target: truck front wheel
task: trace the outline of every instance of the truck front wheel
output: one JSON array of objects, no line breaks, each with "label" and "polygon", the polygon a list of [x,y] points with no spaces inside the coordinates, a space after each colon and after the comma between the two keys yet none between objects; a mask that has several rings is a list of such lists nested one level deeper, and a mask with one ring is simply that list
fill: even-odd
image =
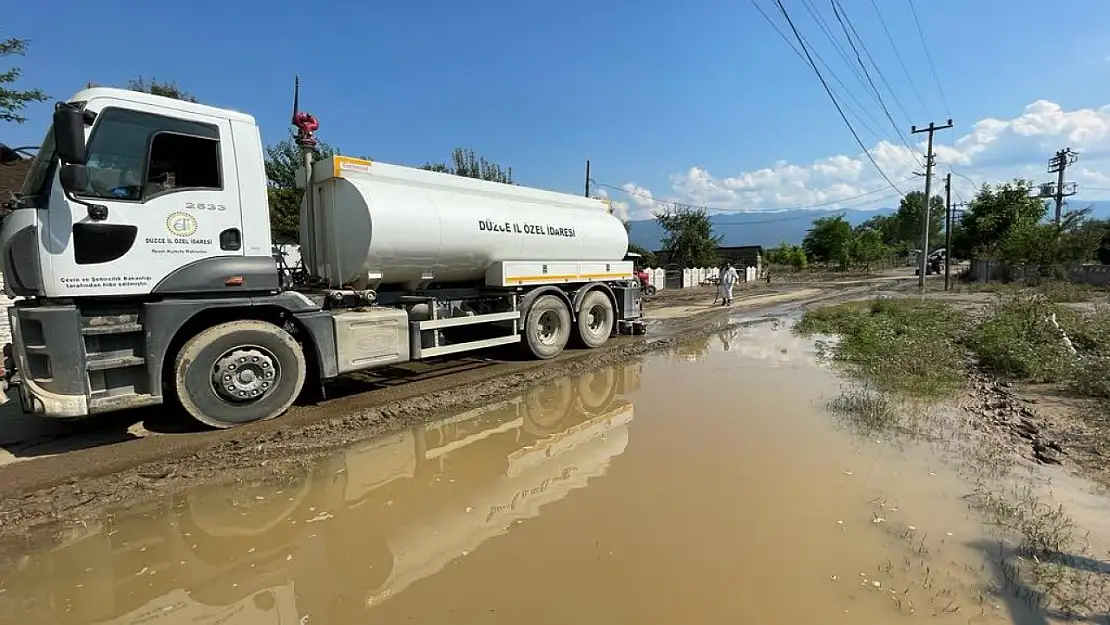
[{"label": "truck front wheel", "polygon": [[562,299],[555,295],[543,295],[537,298],[529,310],[524,323],[524,332],[526,345],[532,354],[538,359],[550,359],[562,352],[568,341],[571,331],[571,320],[570,311]]},{"label": "truck front wheel", "polygon": [[187,342],[177,355],[174,367],[175,390],[181,404],[193,418],[211,427],[226,428],[279,416],[290,407],[301,391],[305,380],[306,364],[300,345],[283,329],[264,321],[245,320],[219,324],[198,334]]}]

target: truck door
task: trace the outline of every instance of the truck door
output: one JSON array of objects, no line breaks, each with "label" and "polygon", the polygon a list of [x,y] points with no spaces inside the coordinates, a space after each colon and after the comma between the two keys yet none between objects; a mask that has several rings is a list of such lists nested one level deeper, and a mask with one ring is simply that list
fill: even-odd
[{"label": "truck door", "polygon": [[85,206],[67,201],[56,186],[49,216],[49,251],[52,279],[47,280],[47,295],[60,297],[147,294],[167,275],[196,261],[221,256],[242,256],[242,216],[234,148],[229,120],[138,103],[98,98],[89,101],[87,109],[98,114],[87,141],[88,188],[77,197],[109,208],[104,220],[92,220]]}]

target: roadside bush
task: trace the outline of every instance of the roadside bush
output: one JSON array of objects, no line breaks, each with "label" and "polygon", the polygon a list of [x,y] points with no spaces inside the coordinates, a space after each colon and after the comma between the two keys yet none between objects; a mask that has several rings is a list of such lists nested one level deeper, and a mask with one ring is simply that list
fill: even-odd
[{"label": "roadside bush", "polygon": [[1062,327],[1075,326],[1074,313],[1055,305],[1044,296],[1026,293],[1020,293],[1002,299],[996,303],[990,315],[970,333],[967,343],[982,364],[1002,376],[1034,382],[1059,382],[1067,379],[1072,371],[1074,358],[1067,349],[1060,331],[1049,320],[1054,313]]},{"label": "roadside bush", "polygon": [[1083,359],[1076,368],[1070,383],[1072,391],[1080,395],[1105,400],[1110,399],[1110,355],[1104,353],[1089,356]]},{"label": "roadside bush", "polygon": [[1071,390],[1078,395],[1103,399],[1110,399],[1110,325],[1110,309],[1103,307],[1088,314],[1075,316],[1069,319],[1065,328],[1078,353],[1069,381]]},{"label": "roadside bush", "polygon": [[1050,301],[1058,303],[1073,303],[1089,301],[1107,292],[1103,289],[1082,283],[1074,283],[1062,280],[1044,280],[1036,282],[1023,281],[1015,282],[967,282],[960,285],[959,291],[983,293],[1009,294],[1022,293],[1029,294],[1033,293],[1042,295]]},{"label": "roadside bush", "polygon": [[873,383],[878,390],[920,397],[935,397],[950,393],[964,386],[960,371],[963,351],[956,340],[963,323],[963,315],[945,304],[898,299],[880,299],[865,303],[852,303],[809,311],[794,328],[802,335],[824,334],[837,335],[841,338],[829,349],[833,360],[845,366],[849,372]]},{"label": "roadside bush", "polygon": [[1050,280],[1041,283],[1038,287],[1039,291],[1052,302],[1063,303],[1072,303],[1089,301],[1101,291],[1087,284],[1056,280]]}]

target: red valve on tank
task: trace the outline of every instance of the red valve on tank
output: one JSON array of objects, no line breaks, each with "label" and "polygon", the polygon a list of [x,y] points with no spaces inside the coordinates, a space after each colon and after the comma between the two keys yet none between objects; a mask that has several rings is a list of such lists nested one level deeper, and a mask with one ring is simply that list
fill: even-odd
[{"label": "red valve on tank", "polygon": [[294,116],[292,122],[298,129],[305,133],[310,134],[316,131],[319,127],[319,121],[312,115],[305,112],[297,112]]},{"label": "red valve on tank", "polygon": [[297,136],[297,143],[303,147],[315,148],[316,144],[314,133],[319,127],[319,121],[311,114],[304,112],[296,112],[293,116],[292,121],[293,125],[297,127],[298,131]]}]

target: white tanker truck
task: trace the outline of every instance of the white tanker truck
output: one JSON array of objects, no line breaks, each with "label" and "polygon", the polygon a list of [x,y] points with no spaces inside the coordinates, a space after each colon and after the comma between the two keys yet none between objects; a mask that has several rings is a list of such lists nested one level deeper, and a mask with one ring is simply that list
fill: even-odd
[{"label": "white tanker truck", "polygon": [[0,229],[0,253],[7,294],[21,298],[10,311],[13,342],[5,351],[2,388],[16,387],[24,412],[67,418],[158,404],[174,397],[192,417],[217,428],[276,417],[288,409],[308,382],[322,391],[324,382],[347,373],[519,342],[538,359],[555,358],[570,340],[590,349],[604,344],[613,333],[642,333],[641,289],[627,260],[627,232],[603,201],[339,156],[315,162],[315,119],[303,112],[293,115],[306,165],[299,182],[306,190],[300,225],[304,272],[282,272],[273,257],[262,142],[254,118],[241,113],[127,90],[93,88],[57,105],[52,122],[21,192]]}]

